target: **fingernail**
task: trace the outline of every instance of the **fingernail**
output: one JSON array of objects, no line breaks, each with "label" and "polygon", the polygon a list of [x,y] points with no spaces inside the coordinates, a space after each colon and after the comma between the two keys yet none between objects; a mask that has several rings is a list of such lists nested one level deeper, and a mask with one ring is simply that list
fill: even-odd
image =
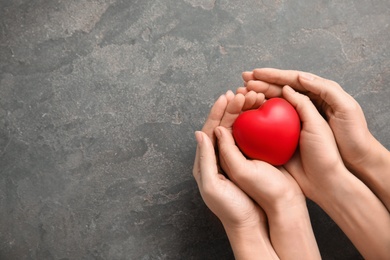
[{"label": "fingernail", "polygon": [[198,144],[202,143],[203,139],[202,133],[199,131],[195,131],[195,137]]},{"label": "fingernail", "polygon": [[301,72],[300,74],[299,72],[299,77],[302,79],[311,81],[314,80],[314,76],[313,75],[309,73]]}]

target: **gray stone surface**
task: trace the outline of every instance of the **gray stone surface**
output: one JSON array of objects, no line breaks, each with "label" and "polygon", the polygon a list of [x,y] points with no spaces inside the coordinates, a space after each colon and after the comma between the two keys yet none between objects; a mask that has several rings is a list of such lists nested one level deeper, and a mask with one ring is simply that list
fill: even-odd
[{"label": "gray stone surface", "polygon": [[[195,149],[193,132],[201,127],[212,103],[219,95],[242,84],[240,72],[257,67],[273,67],[306,70],[337,81],[360,102],[366,114],[370,129],[386,147],[390,149],[390,27],[390,2],[386,0],[304,1],[265,0],[261,1],[205,0],[106,0],[54,1],[0,0],[0,259],[234,259],[222,226],[202,202],[191,172]],[[314,229],[324,259],[359,259],[359,254],[335,224],[315,204],[309,203]]]}]

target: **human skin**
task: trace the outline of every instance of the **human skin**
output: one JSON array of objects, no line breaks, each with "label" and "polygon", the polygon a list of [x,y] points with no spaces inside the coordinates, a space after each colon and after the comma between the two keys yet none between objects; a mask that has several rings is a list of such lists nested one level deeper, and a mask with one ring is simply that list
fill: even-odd
[{"label": "human skin", "polygon": [[[211,211],[219,218],[223,225],[229,240],[236,259],[279,259],[269,240],[267,219],[263,210],[247,195],[232,182],[220,173],[215,152],[215,142],[214,129],[221,124],[222,120],[229,121],[229,114],[225,113],[228,103],[234,96],[233,92],[228,92],[216,101],[201,131],[197,131],[195,135],[197,142],[197,148],[193,171],[194,177],[198,185],[202,198]],[[264,95],[254,95],[255,99],[264,99]]]},{"label": "human skin", "polygon": [[[247,167],[248,171],[253,166],[251,173],[246,180],[239,177],[242,173],[229,171],[229,181],[221,174],[216,174],[216,169],[218,169],[213,149],[208,141],[214,139],[210,130],[219,124],[221,132],[219,136],[219,153],[224,154],[225,149],[231,145],[242,158],[243,156],[235,145],[231,135],[231,128],[236,118],[242,110],[257,108],[264,102],[264,96],[249,91],[245,96],[241,95],[230,97],[223,116],[221,117],[222,100],[218,100],[212,109],[203,129],[211,138],[204,138],[208,136],[197,131],[198,150],[194,167],[194,175],[204,200],[210,209],[219,217],[225,228],[237,259],[255,259],[254,256],[274,258],[272,245],[281,259],[287,258],[298,259],[320,259],[319,251],[312,230],[304,196],[296,182],[284,169],[280,170],[268,164],[257,161]],[[263,231],[256,235],[255,231],[260,229],[252,223],[237,236],[237,231],[242,228],[230,228],[239,226],[256,216],[250,204],[241,193],[236,183],[241,183],[240,187],[245,189],[245,195],[247,194],[267,208],[267,215],[269,223],[272,247],[268,235],[263,226]],[[251,186],[244,183],[260,183],[271,176],[275,176],[269,179],[272,185]],[[246,242],[255,241],[257,236],[257,243],[261,242],[264,246],[261,252],[253,252],[255,248],[262,249],[257,245]],[[243,163],[232,154],[228,154],[234,156],[228,159],[238,166]],[[200,151],[205,151],[206,144],[210,145],[208,153],[203,156]],[[218,176],[218,181],[204,177],[201,176]],[[201,165],[206,163],[208,159],[210,161],[202,170]],[[222,155],[220,160],[225,162],[227,158]],[[241,207],[245,205],[247,210],[233,207]],[[228,220],[233,214],[235,221]],[[265,215],[260,215],[259,219],[264,219]],[[241,199],[237,203],[237,197]],[[240,220],[240,216],[245,218]]]},{"label": "human skin", "polygon": [[[293,177],[282,167],[277,168],[265,162],[257,160],[247,160],[236,145],[232,135],[232,125],[234,121],[243,110],[244,103],[248,103],[248,94],[245,95],[237,94],[231,102],[227,110],[229,115],[229,122],[223,120],[220,126],[216,128],[215,132],[217,136],[220,162],[222,168],[231,180],[262,207],[267,215],[269,224],[271,241],[274,248],[278,255],[282,259],[321,259],[312,229],[304,195]],[[258,108],[260,104],[257,104],[251,108]]]},{"label": "human skin", "polygon": [[[240,94],[250,90],[264,93],[266,97],[283,96],[296,107],[302,121],[302,128],[299,151],[296,155],[300,160],[293,159],[284,166],[295,178],[305,195],[321,206],[334,220],[352,241],[366,259],[386,259],[390,254],[390,217],[386,208],[388,192],[384,187],[389,187],[388,183],[389,168],[384,158],[388,158],[388,151],[381,146],[364,127],[367,127],[361,109],[357,109],[356,103],[350,104],[353,99],[334,83],[320,78],[311,74],[300,72],[269,69],[259,69],[249,73],[244,73],[243,77],[246,82],[246,88],[237,90]],[[285,83],[289,83],[296,89],[306,93],[316,104],[320,111],[326,115],[329,126],[307,96],[299,94],[289,87],[280,87]],[[360,178],[356,178],[343,164],[343,158],[349,168]],[[367,146],[366,141],[379,150],[373,151]],[[372,151],[378,158],[363,153]],[[381,172],[374,172],[368,165]],[[373,166],[374,161],[380,165]],[[341,99],[347,104],[343,106]],[[359,139],[366,142],[360,144]],[[348,134],[341,133],[346,130]],[[337,143],[333,138],[334,133]],[[382,180],[387,185],[383,186]]]},{"label": "human skin", "polygon": [[322,114],[324,114],[333,132],[343,160],[349,170],[353,173],[370,188],[390,211],[390,193],[388,187],[390,187],[390,153],[384,146],[379,143],[369,130],[362,109],[355,99],[343,90],[339,84],[333,81],[322,78],[313,74],[299,71],[287,70],[280,70],[267,68],[263,69],[256,69],[250,72],[243,72],[243,77],[246,87],[237,91],[244,94],[249,91],[264,93],[267,98],[282,96],[282,86],[288,85],[300,92],[306,93],[310,97]]}]

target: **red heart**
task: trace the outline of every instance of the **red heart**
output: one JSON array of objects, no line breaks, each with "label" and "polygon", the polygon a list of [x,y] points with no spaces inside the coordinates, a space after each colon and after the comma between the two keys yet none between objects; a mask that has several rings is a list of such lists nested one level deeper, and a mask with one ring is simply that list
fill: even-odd
[{"label": "red heart", "polygon": [[233,125],[233,135],[237,145],[244,154],[250,158],[264,161],[274,165],[284,165],[292,156],[297,148],[300,132],[300,119],[294,107],[287,101],[281,98],[272,98],[267,101],[257,109],[243,112],[237,118]]}]

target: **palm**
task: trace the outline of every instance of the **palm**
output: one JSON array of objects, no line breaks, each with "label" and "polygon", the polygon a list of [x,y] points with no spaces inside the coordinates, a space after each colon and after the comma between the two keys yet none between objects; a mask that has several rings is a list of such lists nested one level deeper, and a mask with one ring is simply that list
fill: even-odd
[{"label": "palm", "polygon": [[237,174],[239,175],[237,182],[244,190],[253,191],[255,194],[250,194],[258,203],[264,207],[269,207],[273,205],[282,198],[285,198],[287,194],[292,197],[295,197],[296,195],[303,196],[303,194],[296,182],[286,170],[282,167],[277,168],[267,163],[256,160],[247,160],[246,167],[243,167],[243,172]]},{"label": "palm", "polygon": [[[248,221],[254,223],[264,222],[265,218],[265,214],[245,193],[229,180],[220,175],[219,185],[214,186],[213,196],[205,196],[205,194],[202,194],[204,200],[207,205],[216,215],[220,217],[223,223],[229,223],[229,225],[233,225],[237,226],[240,223],[248,223]],[[230,203],[225,203],[228,201]]]}]

